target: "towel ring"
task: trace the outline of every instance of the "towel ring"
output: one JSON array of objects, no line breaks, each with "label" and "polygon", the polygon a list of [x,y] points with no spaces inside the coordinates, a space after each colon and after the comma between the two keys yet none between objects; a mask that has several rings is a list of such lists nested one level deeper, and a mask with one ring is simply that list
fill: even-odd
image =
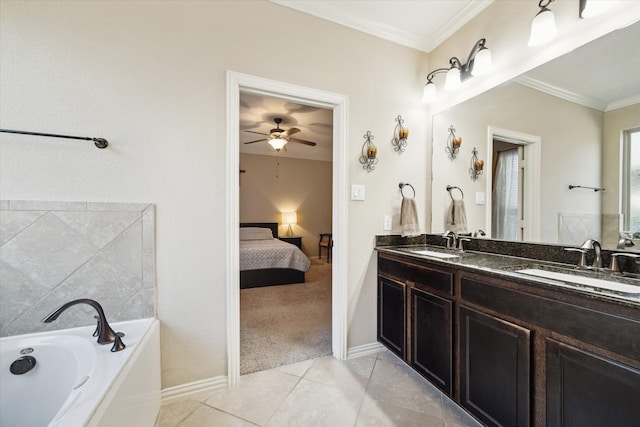
[{"label": "towel ring", "polygon": [[462,200],[464,199],[464,195],[462,190],[458,187],[457,186],[453,186],[447,185],[446,189],[449,193],[450,196],[452,200],[455,200],[452,194],[452,190],[455,189],[456,189],[461,192],[461,196],[460,200]]},{"label": "towel ring", "polygon": [[405,186],[406,186],[410,187],[413,191],[413,197],[415,198],[416,193],[414,188],[411,184],[407,183],[400,182],[399,185],[399,186],[403,199],[405,196],[403,192]]}]

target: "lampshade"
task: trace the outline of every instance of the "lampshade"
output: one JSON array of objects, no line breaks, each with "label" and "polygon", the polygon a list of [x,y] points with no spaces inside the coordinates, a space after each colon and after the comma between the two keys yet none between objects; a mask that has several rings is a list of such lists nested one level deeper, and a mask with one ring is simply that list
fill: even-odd
[{"label": "lampshade", "polygon": [[460,69],[453,67],[449,69],[446,75],[444,89],[448,91],[457,89],[461,84]]},{"label": "lampshade", "polygon": [[435,101],[437,97],[437,92],[435,84],[432,82],[428,82],[424,87],[422,101],[426,103],[429,103]]},{"label": "lampshade", "polygon": [[550,9],[542,8],[532,21],[530,37],[528,44],[530,46],[539,46],[553,39],[557,35],[557,31],[555,23],[555,18],[553,13]]},{"label": "lampshade", "polygon": [[297,224],[297,212],[293,211],[294,212],[282,212],[282,223],[285,224]]},{"label": "lampshade", "polygon": [[492,67],[492,59],[491,52],[488,48],[483,48],[478,51],[474,59],[473,67],[470,73],[475,76],[486,74],[491,71]]},{"label": "lampshade", "polygon": [[596,17],[605,13],[609,10],[616,6],[619,1],[609,0],[604,1],[602,0],[584,0],[580,2],[582,9],[580,12],[580,17],[588,19]]},{"label": "lampshade", "polygon": [[280,151],[286,144],[288,142],[286,139],[282,138],[272,138],[268,140],[268,142],[276,151]]}]

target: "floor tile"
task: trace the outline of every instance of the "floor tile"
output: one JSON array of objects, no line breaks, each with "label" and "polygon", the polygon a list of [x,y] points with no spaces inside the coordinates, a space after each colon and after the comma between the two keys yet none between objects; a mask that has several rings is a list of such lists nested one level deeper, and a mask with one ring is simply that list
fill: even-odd
[{"label": "floor tile", "polygon": [[267,425],[269,427],[283,427],[287,426],[296,427],[303,426],[326,427],[352,427],[356,420],[361,400],[361,393],[345,389],[341,389],[307,380],[303,378],[278,409]]},{"label": "floor tile", "polygon": [[443,417],[447,427],[480,427],[483,426],[455,403],[445,396],[443,396]]},{"label": "floor tile", "polygon": [[380,401],[374,400],[366,395],[361,406],[355,427],[378,427],[382,426],[415,427],[443,427],[443,419],[420,412],[390,404]]},{"label": "floor tile", "polygon": [[441,393],[427,381],[408,367],[378,359],[376,363],[366,393],[371,398],[424,413],[442,419]]},{"label": "floor tile", "polygon": [[396,355],[390,351],[386,349],[384,349],[376,354],[377,359],[379,360],[383,360],[394,363],[403,365],[406,363]]},{"label": "floor tile", "polygon": [[199,407],[180,424],[179,427],[254,427],[257,425],[223,412],[217,409],[208,406],[204,404],[199,404]]},{"label": "floor tile", "polygon": [[265,425],[278,407],[296,385],[301,378],[276,370],[269,370],[241,376],[237,385],[228,389],[214,390],[207,400],[206,404],[259,425]]},{"label": "floor tile", "polygon": [[185,399],[184,400],[180,400],[170,403],[162,405],[157,418],[156,427],[176,427],[201,405],[197,400]]},{"label": "floor tile", "polygon": [[316,359],[313,359],[287,365],[276,368],[279,371],[287,373],[299,377],[303,377],[309,369],[314,363]]},{"label": "floor tile", "polygon": [[376,359],[371,357],[363,357],[342,361],[336,359],[330,356],[317,359],[304,376],[305,379],[313,381],[343,389],[347,389],[359,392],[363,392],[367,385],[376,361]]}]

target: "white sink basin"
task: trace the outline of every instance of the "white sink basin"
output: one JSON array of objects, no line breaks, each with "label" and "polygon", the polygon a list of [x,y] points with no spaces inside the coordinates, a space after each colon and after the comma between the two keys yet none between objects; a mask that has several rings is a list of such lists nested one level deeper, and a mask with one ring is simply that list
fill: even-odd
[{"label": "white sink basin", "polygon": [[433,251],[422,249],[418,249],[414,250],[410,250],[411,253],[433,257],[445,259],[452,258],[457,258],[460,256],[455,254],[445,253]]},{"label": "white sink basin", "polygon": [[548,279],[557,280],[564,282],[586,286],[597,289],[611,291],[623,294],[640,294],[640,286],[637,286],[600,279],[545,270],[539,269],[532,268],[528,269],[515,270],[516,272]]}]

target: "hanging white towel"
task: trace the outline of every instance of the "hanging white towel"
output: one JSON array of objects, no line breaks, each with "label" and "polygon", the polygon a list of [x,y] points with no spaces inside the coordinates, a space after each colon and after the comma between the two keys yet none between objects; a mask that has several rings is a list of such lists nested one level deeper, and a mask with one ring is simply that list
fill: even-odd
[{"label": "hanging white towel", "polygon": [[453,231],[458,234],[463,233],[468,233],[468,229],[467,222],[465,205],[463,200],[457,199],[452,201],[447,210],[445,214],[445,230]]},{"label": "hanging white towel", "polygon": [[401,208],[400,222],[401,228],[401,235],[404,237],[417,236],[421,235],[418,220],[417,209],[416,204],[414,199],[410,197],[403,197]]}]

